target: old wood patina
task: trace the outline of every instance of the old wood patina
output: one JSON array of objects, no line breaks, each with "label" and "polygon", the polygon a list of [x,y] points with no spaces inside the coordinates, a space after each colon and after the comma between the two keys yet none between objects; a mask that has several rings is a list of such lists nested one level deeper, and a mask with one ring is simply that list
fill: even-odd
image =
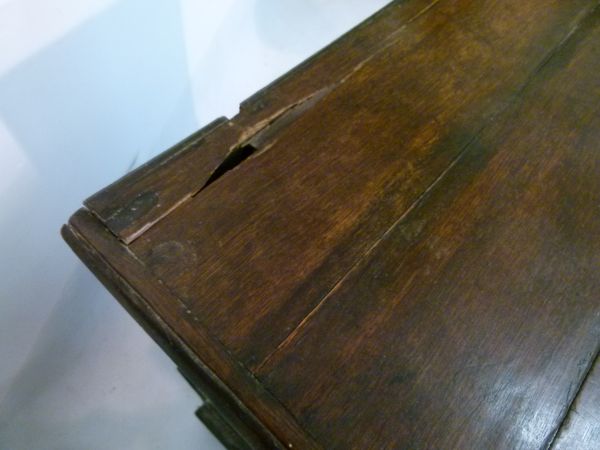
[{"label": "old wood patina", "polygon": [[232,448],[362,449],[373,448],[549,448],[600,449],[598,352],[600,345],[600,8],[598,0],[480,0],[398,0],[242,104],[236,117],[218,119],[196,134],[88,199],[63,229],[63,236],[84,262],[175,361],[184,375],[208,402],[198,414]]}]

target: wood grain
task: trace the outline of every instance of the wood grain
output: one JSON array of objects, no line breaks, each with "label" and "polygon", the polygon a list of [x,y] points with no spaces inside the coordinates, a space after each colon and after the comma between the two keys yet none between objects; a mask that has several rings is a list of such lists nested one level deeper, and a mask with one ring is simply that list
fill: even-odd
[{"label": "wood grain", "polygon": [[[600,445],[600,365],[598,362],[598,348],[596,352],[595,362],[592,369],[590,369],[581,387],[557,436],[552,445],[552,449],[561,450],[596,450]],[[589,360],[585,358],[581,360],[581,364],[586,364]]]},{"label": "wood grain", "polygon": [[407,24],[436,4],[438,0],[413,0],[409,2],[394,1],[386,8],[290,72],[241,104],[240,113],[230,120],[221,118],[139,169],[124,177],[86,200],[85,205],[114,233],[126,243],[131,242],[171,212],[176,207],[198,193],[224,158],[287,111],[304,101],[325,86],[336,83],[380,48]]},{"label": "wood grain", "polygon": [[538,2],[505,2],[441,2],[406,26],[393,44],[376,55],[279,133],[263,152],[251,158],[164,218],[160,227],[150,229],[131,245],[131,249],[190,309],[194,315],[250,368],[257,367],[289,334],[378,239],[442,175],[479,132],[516,94],[589,8],[590,2],[548,3],[541,13],[537,9]]},{"label": "wood grain", "polygon": [[260,378],[325,448],[546,448],[553,439],[598,349],[600,322],[600,223],[598,219],[600,200],[600,103],[588,100],[590,92],[600,92],[600,79],[597,71],[600,54],[600,15],[596,11],[550,59],[520,96],[515,106],[496,119],[469,147],[458,162],[418,205],[386,234],[376,248],[339,284],[310,319],[304,322],[260,370]]},{"label": "wood grain", "polygon": [[217,438],[227,450],[248,450],[252,448],[240,436],[235,429],[230,426],[228,422],[224,420],[215,407],[209,403],[206,403],[196,411],[196,415],[203,423]]},{"label": "wood grain", "polygon": [[153,279],[138,259],[87,210],[82,209],[75,213],[62,230],[63,237],[88,267],[156,342],[167,352],[185,374],[187,379],[213,404],[219,405],[219,411],[232,424],[239,420],[245,424],[246,435],[256,449],[289,448],[289,444],[298,448],[319,448],[283,407],[245,368],[232,358],[229,352],[189,314],[188,310],[159,282]]},{"label": "wood grain", "polygon": [[88,199],[62,232],[78,255],[176,362],[194,387],[217,409],[216,413],[254,448],[338,449],[429,448],[598,448],[598,351],[600,343],[600,7],[598,0],[399,0],[243,103],[237,117],[219,119],[159,157]]}]

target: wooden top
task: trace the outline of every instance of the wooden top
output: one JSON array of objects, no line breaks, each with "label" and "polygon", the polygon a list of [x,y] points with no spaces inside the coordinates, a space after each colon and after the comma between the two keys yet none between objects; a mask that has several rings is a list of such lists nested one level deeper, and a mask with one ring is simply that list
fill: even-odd
[{"label": "wooden top", "polygon": [[[587,382],[600,347],[600,6],[592,0],[410,0],[395,2],[244,103],[235,118],[217,120],[187,140],[88,199],[63,230],[64,237],[86,263],[208,396],[218,399],[230,420],[248,428],[251,447],[347,449],[384,448],[599,448],[599,411],[597,374]],[[575,404],[585,404],[586,415],[576,413]]]}]

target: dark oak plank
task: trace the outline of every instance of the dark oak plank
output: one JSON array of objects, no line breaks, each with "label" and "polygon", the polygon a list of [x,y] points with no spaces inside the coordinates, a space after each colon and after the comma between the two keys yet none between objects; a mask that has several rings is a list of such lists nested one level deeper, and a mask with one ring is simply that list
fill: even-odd
[{"label": "dark oak plank", "polygon": [[450,167],[463,150],[492,118],[504,109],[595,2],[479,1],[441,1],[404,26],[394,39],[332,89],[328,89],[288,127],[279,130],[250,158],[164,218],[160,226],[149,230],[131,245],[132,252],[189,307],[193,314],[249,368],[256,368],[286,338],[369,248]]},{"label": "dark oak plank", "polygon": [[[581,388],[577,395],[568,415],[559,432],[551,448],[557,450],[597,450],[600,446],[600,365],[598,362],[598,349],[597,351],[594,365],[587,375]],[[587,358],[581,361],[582,364],[587,364]]]},{"label": "dark oak plank", "polygon": [[325,448],[546,448],[552,442],[598,350],[600,322],[600,209],[600,78],[597,71],[600,58],[600,13],[597,8],[553,54],[518,97],[515,105],[494,120],[469,146],[456,164],[407,215],[398,222],[296,330],[259,370],[259,377],[307,429]]}]

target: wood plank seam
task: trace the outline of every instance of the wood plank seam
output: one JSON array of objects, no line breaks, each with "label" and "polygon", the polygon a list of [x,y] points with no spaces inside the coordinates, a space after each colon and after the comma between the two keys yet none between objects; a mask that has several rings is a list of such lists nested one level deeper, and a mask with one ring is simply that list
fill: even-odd
[{"label": "wood plank seam", "polygon": [[309,313],[287,336],[258,366],[256,370],[258,373],[271,360],[273,356],[286,347],[294,338],[302,327],[314,316],[327,300],[360,265],[374,251],[384,238],[392,232],[414,210],[426,201],[429,193],[458,165],[468,152],[470,146],[474,143],[487,127],[512,106],[520,100],[525,92],[559,52],[569,44],[576,34],[588,20],[592,19],[594,15],[600,12],[600,2],[597,2],[591,9],[582,11],[581,16],[556,46],[549,51],[538,66],[531,73],[501,109],[491,116],[487,120],[474,134],[473,138],[468,141],[448,166],[416,199],[399,217],[354,263],[340,278]]},{"label": "wood plank seam", "polygon": [[344,282],[369,256],[378,246],[393,230],[396,226],[400,223],[425,199],[428,194],[446,175],[460,160],[472,142],[478,138],[479,132],[463,147],[459,153],[443,171],[417,198],[386,231],[378,238],[374,242],[363,254],[359,256],[351,266],[330,289],[310,312],[298,324],[282,342],[278,344],[274,350],[260,363],[256,369],[257,374],[266,365],[273,356],[288,345],[294,338],[300,329],[313,317],[329,298]]},{"label": "wood plank seam", "polygon": [[[92,201],[95,197],[121,183],[135,179],[137,180],[147,178],[157,169],[167,164],[184,153],[191,150],[195,146],[199,144],[205,137],[216,130],[229,120],[225,117],[220,117],[211,122],[190,136],[153,158],[129,172],[102,190],[98,193],[93,195],[84,201],[84,204]],[[115,210],[105,218],[101,218],[93,208],[89,208],[91,212],[99,217],[102,222],[107,222],[113,220],[119,215],[124,213],[125,206]]]}]

